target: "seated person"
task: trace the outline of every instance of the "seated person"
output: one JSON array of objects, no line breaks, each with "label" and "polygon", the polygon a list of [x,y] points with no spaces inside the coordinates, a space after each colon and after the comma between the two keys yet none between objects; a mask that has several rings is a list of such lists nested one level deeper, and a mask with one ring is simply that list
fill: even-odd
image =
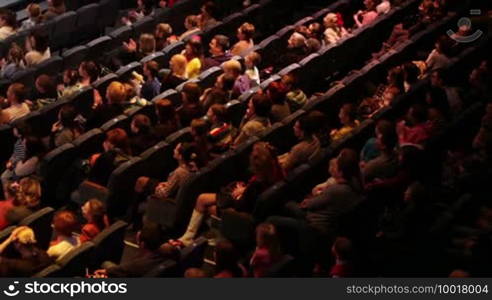
[{"label": "seated person", "polygon": [[[16,228],[4,242],[0,244],[0,277],[29,277],[42,270],[46,267],[50,265],[52,261],[45,251],[38,247],[35,235],[32,229],[26,226],[21,226]],[[7,251],[13,254],[14,255],[7,255]]]},{"label": "seated person", "polygon": [[111,119],[123,114],[125,109],[124,104],[128,99],[128,91],[124,84],[118,81],[114,81],[107,87],[105,96],[103,99],[96,88],[94,91],[93,110],[88,117],[87,128],[92,128],[99,127]]},{"label": "seated person", "polygon": [[179,36],[179,40],[183,40],[188,37],[192,36],[200,31],[199,25],[200,19],[199,21],[199,16],[195,15],[190,15],[185,18],[184,26],[186,30],[184,33]]},{"label": "seated person", "polygon": [[256,231],[256,248],[250,260],[250,265],[254,277],[265,277],[270,269],[282,258],[282,254],[281,247],[277,231],[274,225],[269,223],[262,223],[257,226]]},{"label": "seated person", "polygon": [[338,129],[333,129],[330,134],[333,141],[336,141],[341,139],[350,133],[359,125],[359,121],[356,118],[356,110],[352,104],[344,104],[341,108],[339,114],[340,123],[342,124],[342,127]]},{"label": "seated person", "polygon": [[32,178],[27,177],[20,180],[18,184],[14,182],[10,188],[15,190],[15,194],[12,202],[12,206],[7,212],[5,217],[9,225],[17,225],[24,219],[40,209],[41,198],[42,194],[41,185],[39,181]]},{"label": "seated person", "polygon": [[232,55],[241,55],[245,54],[246,51],[250,49],[254,46],[253,38],[255,34],[255,26],[249,23],[244,23],[238,28],[237,33],[237,38],[240,40],[232,47],[231,52]]},{"label": "seated person", "polygon": [[0,41],[2,41],[9,37],[9,36],[14,35],[17,31],[16,26],[17,20],[16,14],[10,10],[5,8],[0,8]]},{"label": "seated person", "polygon": [[154,103],[156,118],[157,116],[157,123],[154,128],[155,138],[160,141],[166,139],[170,134],[175,132],[181,128],[181,124],[172,102],[168,99],[159,99]]},{"label": "seated person", "polygon": [[182,105],[177,108],[177,113],[179,117],[182,126],[186,127],[190,125],[192,120],[198,118],[202,117],[204,113],[200,100],[201,90],[200,86],[196,83],[188,82],[183,87],[181,94],[182,101]]},{"label": "seated person", "polygon": [[272,104],[271,111],[271,121],[275,123],[276,122],[280,122],[291,114],[290,108],[286,100],[286,96],[287,90],[285,86],[284,86],[282,82],[272,82],[266,89],[266,94],[270,100]]},{"label": "seated person", "polygon": [[324,41],[326,45],[334,44],[349,33],[347,31],[340,23],[340,15],[335,13],[328,13],[323,20],[325,28],[324,35]]},{"label": "seated person", "polygon": [[218,17],[218,8],[214,2],[212,1],[207,1],[207,2],[203,4],[200,10],[201,13],[198,15],[199,23],[199,28],[203,31],[207,30],[218,23],[217,19]]},{"label": "seated person", "polygon": [[131,150],[128,136],[124,130],[120,128],[110,130],[106,134],[106,138],[103,144],[104,153],[92,155],[90,163],[92,167],[89,173],[88,180],[102,186],[106,186],[113,171],[125,162],[131,159]]},{"label": "seated person", "polygon": [[81,135],[83,134],[84,130],[79,121],[77,120],[78,114],[76,110],[72,105],[68,103],[62,106],[58,114],[58,121],[53,124],[50,137],[50,144],[53,148],[58,147],[67,143],[71,142]]},{"label": "seated person", "polygon": [[143,73],[145,77],[145,82],[141,85],[140,96],[145,99],[149,101],[153,100],[157,96],[160,94],[161,87],[161,83],[159,80],[159,66],[157,62],[153,61],[148,61],[150,62],[145,63],[143,69]]},{"label": "seated person", "polygon": [[132,154],[137,155],[142,153],[154,145],[158,142],[152,129],[152,126],[150,118],[143,114],[136,114],[132,119],[130,126],[131,131],[130,138],[130,143]]},{"label": "seated person", "polygon": [[307,103],[308,99],[306,95],[303,90],[299,86],[299,81],[298,76],[292,72],[282,76],[281,81],[285,87],[287,91],[286,98],[287,102],[289,105],[291,112],[293,112],[301,108]]},{"label": "seated person", "polygon": [[34,31],[26,40],[26,50],[28,51],[25,55],[25,61],[27,67],[32,67],[37,65],[51,57],[51,52],[49,46],[50,42],[47,34],[40,31]]},{"label": "seated person", "polygon": [[427,110],[425,106],[420,104],[416,104],[410,107],[406,115],[406,120],[400,121],[397,125],[397,131],[400,145],[407,144],[411,144],[423,146],[423,144],[430,136],[431,132],[431,128],[430,124],[428,120]]},{"label": "seated person", "polygon": [[19,83],[14,83],[9,86],[7,93],[7,100],[9,104],[8,108],[3,109],[3,113],[9,122],[11,122],[15,120],[23,117],[28,114],[30,110],[29,106],[25,103],[27,96],[27,89],[23,84]]},{"label": "seated person", "polygon": [[222,35],[217,35],[213,37],[209,44],[209,51],[212,56],[205,58],[204,62],[204,66],[203,70],[205,70],[215,66],[219,66],[223,63],[231,59],[231,55],[229,51],[230,44],[228,36]]},{"label": "seated person", "polygon": [[293,147],[290,151],[282,155],[278,158],[284,172],[288,173],[302,164],[308,162],[319,154],[320,148],[320,143],[318,139],[315,135],[316,127],[316,123],[311,116],[307,115],[302,117],[297,121],[295,123],[293,128],[295,136],[301,141]]},{"label": "seated person", "polygon": [[87,223],[83,225],[81,230],[81,234],[79,238],[81,243],[89,241],[93,239],[100,233],[109,226],[109,220],[106,214],[106,210],[104,204],[100,201],[96,199],[90,199],[81,207],[82,215],[87,222]]},{"label": "seated person", "polygon": [[331,268],[329,273],[330,277],[334,278],[338,278],[351,277],[354,271],[354,266],[353,257],[354,253],[352,241],[347,238],[343,237],[337,237],[332,247],[331,252],[335,259],[335,264]]},{"label": "seated person", "polygon": [[73,212],[67,210],[63,210],[56,213],[53,218],[52,226],[54,231],[55,239],[51,243],[47,253],[50,257],[56,260],[60,260],[73,249],[80,245],[80,239],[72,234],[79,231],[79,223],[76,216]]},{"label": "seated person", "polygon": [[8,53],[4,59],[0,59],[0,79],[11,79],[14,74],[18,71],[25,69],[24,53],[23,49],[14,43],[11,46]]},{"label": "seated person", "polygon": [[213,104],[209,109],[207,113],[208,120],[211,124],[211,128],[208,134],[208,138],[213,145],[212,153],[222,153],[228,150],[231,146],[233,142],[233,137],[235,136],[237,129],[233,127],[228,117],[227,109],[224,105],[220,104]]},{"label": "seated person", "polygon": [[202,70],[204,56],[203,51],[203,47],[201,39],[199,36],[194,36],[186,42],[185,49],[182,53],[187,59],[186,72],[186,78],[189,79],[197,78],[200,74]]},{"label": "seated person", "polygon": [[43,14],[43,18],[46,22],[66,12],[65,0],[48,0],[48,8]]},{"label": "seated person", "polygon": [[378,16],[378,12],[376,10],[376,0],[364,0],[364,4],[366,8],[365,10],[360,10],[355,14],[354,14],[353,18],[357,27],[359,28],[370,24],[375,21]]},{"label": "seated person", "polygon": [[264,95],[258,94],[254,94],[251,98],[248,103],[248,108],[240,126],[240,130],[239,135],[235,138],[234,145],[236,146],[246,141],[251,137],[260,135],[263,132],[268,129],[271,125],[269,117],[271,110],[271,102],[269,98]]},{"label": "seated person", "polygon": [[170,68],[170,72],[164,75],[162,79],[160,93],[164,92],[170,89],[174,89],[182,83],[187,80],[186,75],[186,69],[187,61],[185,56],[180,54],[175,54],[177,55],[173,55],[169,63]]},{"label": "seated person", "polygon": [[22,31],[31,29],[39,24],[43,21],[43,17],[41,13],[41,8],[39,4],[35,3],[30,3],[26,8],[29,18],[23,21],[21,26],[19,30]]},{"label": "seated person", "polygon": [[258,142],[253,147],[250,157],[250,168],[252,175],[248,183],[240,182],[234,182],[225,187],[218,194],[201,194],[197,199],[196,204],[187,229],[183,236],[175,242],[184,244],[186,246],[191,244],[197,233],[205,216],[208,215],[218,215],[219,209],[223,209],[231,207],[237,211],[251,213],[253,210],[257,199],[260,194],[272,185],[283,179],[283,173],[271,146],[263,142]]}]

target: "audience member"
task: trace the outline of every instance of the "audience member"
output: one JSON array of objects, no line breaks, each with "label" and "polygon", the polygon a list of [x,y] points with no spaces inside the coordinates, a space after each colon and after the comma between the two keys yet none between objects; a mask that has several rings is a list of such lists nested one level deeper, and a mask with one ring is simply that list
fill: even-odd
[{"label": "audience member", "polygon": [[16,14],[10,10],[1,7],[0,12],[0,41],[2,41],[9,37],[17,32],[16,27]]},{"label": "audience member", "polygon": [[100,200],[96,199],[90,199],[81,207],[82,215],[87,222],[87,223],[83,225],[81,229],[80,242],[83,243],[89,241],[93,239],[100,233],[109,226],[109,222],[104,204]]},{"label": "audience member", "polygon": [[236,146],[246,141],[251,137],[260,135],[263,132],[268,129],[271,125],[269,118],[271,111],[271,107],[272,105],[270,100],[267,96],[259,94],[255,94],[251,98],[248,103],[248,108],[240,126],[240,130],[239,135],[235,138],[234,145]]},{"label": "audience member", "polygon": [[237,38],[240,40],[232,47],[231,52],[232,55],[244,55],[247,50],[251,49],[254,45],[253,38],[255,34],[255,27],[253,24],[247,23],[243,23],[238,29],[237,34]]},{"label": "audience member", "polygon": [[54,232],[55,237],[47,251],[47,254],[52,258],[58,261],[60,260],[72,250],[80,245],[80,239],[72,233],[79,231],[79,223],[76,216],[73,212],[67,210],[63,210],[58,212],[54,215],[52,225]]},{"label": "audience member", "polygon": [[258,225],[256,229],[256,247],[255,251],[251,257],[250,264],[252,271],[254,277],[263,277],[267,276],[270,268],[277,262],[281,259],[282,253],[278,236],[274,225],[267,223],[263,223]]}]

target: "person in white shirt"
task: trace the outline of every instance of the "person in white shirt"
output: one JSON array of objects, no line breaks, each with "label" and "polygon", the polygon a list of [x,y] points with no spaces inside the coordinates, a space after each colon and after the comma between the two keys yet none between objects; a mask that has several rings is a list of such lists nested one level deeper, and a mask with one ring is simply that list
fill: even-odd
[{"label": "person in white shirt", "polygon": [[26,115],[30,112],[28,105],[24,103],[26,96],[26,89],[24,85],[20,83],[14,83],[9,86],[7,93],[7,101],[9,102],[10,106],[2,111],[6,116],[8,122],[11,122],[22,117]]},{"label": "person in white shirt", "polygon": [[72,250],[80,245],[80,241],[78,237],[74,236],[73,233],[79,230],[79,223],[74,213],[68,210],[64,210],[59,212],[54,216],[52,224],[53,229],[55,233],[56,237],[47,251],[47,253],[50,257],[59,261],[67,254]]},{"label": "person in white shirt", "polygon": [[379,4],[377,5],[376,10],[379,15],[386,14],[391,10],[391,4],[390,0],[384,0]]},{"label": "person in white shirt", "polygon": [[339,25],[338,22],[338,15],[334,13],[328,13],[323,20],[324,26],[325,26],[324,37],[325,35],[324,40],[327,45],[336,43],[339,40],[343,37],[348,34],[348,33],[344,27]]},{"label": "person in white shirt", "polygon": [[10,36],[16,33],[16,14],[11,11],[10,10],[1,8],[0,11],[0,41],[4,40]]}]

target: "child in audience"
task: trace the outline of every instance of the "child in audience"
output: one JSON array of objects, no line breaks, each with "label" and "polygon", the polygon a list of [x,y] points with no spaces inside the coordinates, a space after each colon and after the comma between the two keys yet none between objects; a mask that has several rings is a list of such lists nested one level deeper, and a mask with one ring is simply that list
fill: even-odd
[{"label": "child in audience", "polygon": [[93,239],[101,232],[109,226],[109,221],[106,212],[104,204],[100,200],[96,199],[90,199],[81,208],[82,212],[82,216],[87,220],[86,224],[82,226],[81,233],[79,238],[81,243],[89,241]]},{"label": "child in audience", "polygon": [[344,104],[341,108],[339,114],[339,118],[342,125],[342,128],[332,130],[331,135],[332,141],[336,141],[341,139],[350,133],[359,125],[359,121],[356,118],[356,110],[352,104]]},{"label": "child in audience", "polygon": [[263,223],[258,225],[256,229],[256,244],[257,246],[251,258],[250,263],[254,277],[265,277],[268,273],[269,269],[281,258],[282,254],[276,230],[273,224],[267,223]]},{"label": "child in audience", "polygon": [[251,87],[258,86],[260,85],[260,73],[258,69],[258,67],[261,62],[261,55],[256,52],[250,52],[245,58],[245,63],[246,69],[245,74],[249,77],[251,85]]},{"label": "child in audience", "polygon": [[38,3],[32,3],[28,5],[26,9],[28,13],[29,17],[29,18],[23,21],[19,31],[21,31],[30,29],[41,23],[43,19],[41,13],[41,9]]},{"label": "child in audience", "polygon": [[74,248],[79,246],[81,242],[79,238],[73,235],[73,233],[79,231],[79,224],[76,215],[72,212],[67,210],[63,210],[55,214],[52,225],[54,230],[55,238],[51,243],[47,253],[50,257],[56,260],[60,260]]}]

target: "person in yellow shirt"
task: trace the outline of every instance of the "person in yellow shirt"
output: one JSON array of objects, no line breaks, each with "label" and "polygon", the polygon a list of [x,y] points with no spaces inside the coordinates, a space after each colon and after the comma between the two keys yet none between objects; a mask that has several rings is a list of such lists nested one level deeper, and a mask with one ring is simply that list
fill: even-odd
[{"label": "person in yellow shirt", "polygon": [[186,71],[186,75],[187,79],[191,79],[195,78],[199,76],[202,68],[203,54],[203,46],[201,41],[199,37],[192,37],[187,43],[183,54],[187,59]]},{"label": "person in yellow shirt", "polygon": [[359,125],[359,121],[356,118],[356,111],[354,105],[349,103],[343,105],[340,110],[339,114],[339,118],[342,125],[342,127],[338,129],[333,129],[330,134],[332,141],[336,141],[344,137],[354,130]]}]

